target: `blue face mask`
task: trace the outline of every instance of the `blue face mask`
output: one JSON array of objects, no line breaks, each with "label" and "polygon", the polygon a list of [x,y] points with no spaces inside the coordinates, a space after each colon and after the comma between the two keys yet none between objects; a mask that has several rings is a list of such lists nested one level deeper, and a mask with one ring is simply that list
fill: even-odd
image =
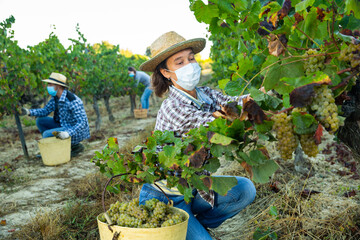
[{"label": "blue face mask", "polygon": [[56,96],[57,92],[57,90],[55,90],[54,86],[47,86],[47,90],[50,95],[52,96]]},{"label": "blue face mask", "polygon": [[135,76],[134,73],[130,73],[129,75],[130,77],[134,77]]}]

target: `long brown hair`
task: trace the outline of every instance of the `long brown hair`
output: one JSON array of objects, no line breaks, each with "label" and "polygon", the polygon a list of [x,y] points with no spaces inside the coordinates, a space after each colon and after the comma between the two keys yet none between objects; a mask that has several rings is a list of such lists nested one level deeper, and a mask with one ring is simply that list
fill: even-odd
[{"label": "long brown hair", "polygon": [[157,66],[154,72],[151,77],[152,77],[152,88],[154,91],[156,95],[156,96],[161,97],[169,90],[169,88],[172,84],[171,80],[164,77],[162,73],[161,74],[160,69],[167,69],[166,61],[167,59],[164,60],[164,61],[157,65]]}]

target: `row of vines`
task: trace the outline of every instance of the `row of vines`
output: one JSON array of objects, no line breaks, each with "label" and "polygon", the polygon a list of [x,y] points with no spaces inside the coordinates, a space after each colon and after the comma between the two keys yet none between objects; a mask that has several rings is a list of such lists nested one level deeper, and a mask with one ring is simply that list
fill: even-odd
[{"label": "row of vines", "polygon": [[[219,88],[229,95],[238,96],[249,93],[252,98],[243,102],[242,106],[232,103],[222,107],[222,111],[216,113],[217,118],[206,126],[191,130],[184,136],[177,136],[172,132],[163,132],[155,131],[145,144],[139,146],[130,154],[119,155],[116,139],[109,139],[108,144],[101,152],[97,152],[93,160],[108,177],[126,173],[121,178],[125,181],[135,183],[152,183],[166,178],[168,187],[177,187],[184,196],[186,201],[191,201],[193,188],[206,191],[213,190],[223,195],[236,184],[235,178],[210,176],[220,167],[219,157],[224,157],[230,161],[239,161],[255,182],[262,183],[268,182],[271,175],[278,169],[278,165],[271,157],[265,146],[267,141],[275,141],[284,160],[292,158],[295,150],[299,145],[308,156],[316,156],[325,130],[334,135],[338,134],[350,115],[357,114],[356,104],[350,104],[352,91],[358,89],[358,78],[360,70],[360,0],[259,0],[212,0],[205,3],[201,0],[190,0],[190,7],[198,21],[208,24],[210,39],[213,43],[211,54],[213,73],[213,83],[218,83]],[[264,87],[268,95],[257,89]],[[120,186],[113,186],[112,190],[117,191]]]},{"label": "row of vines", "polygon": [[134,97],[142,92],[141,85],[135,88],[135,82],[128,77],[127,68],[130,66],[138,67],[147,58],[136,54],[128,57],[120,53],[119,46],[112,45],[107,42],[103,42],[99,44],[90,45],[84,35],[80,31],[79,26],[75,27],[78,34],[78,39],[70,39],[72,43],[69,47],[65,48],[61,43],[56,35],[52,31],[48,38],[34,46],[28,46],[27,49],[22,49],[14,39],[14,31],[10,29],[16,18],[12,16],[0,23],[0,119],[5,115],[15,115],[16,122],[19,130],[25,155],[28,156],[19,118],[19,112],[21,107],[26,105],[32,108],[39,108],[49,97],[41,80],[48,78],[51,72],[58,72],[63,74],[68,78],[67,83],[70,90],[79,96],[85,101],[91,101],[97,116],[96,125],[96,130],[99,130],[101,125],[101,117],[98,105],[98,101],[103,99],[107,110],[109,114],[109,119],[114,120],[109,104],[109,100],[111,96],[115,97],[129,95],[132,106],[132,111],[135,106]]}]

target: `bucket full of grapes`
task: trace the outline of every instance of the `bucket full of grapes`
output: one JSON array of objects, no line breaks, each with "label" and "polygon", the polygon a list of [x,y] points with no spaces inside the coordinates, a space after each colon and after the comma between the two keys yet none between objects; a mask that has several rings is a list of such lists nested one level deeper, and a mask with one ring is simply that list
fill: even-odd
[{"label": "bucket full of grapes", "polygon": [[97,218],[98,226],[101,240],[110,240],[114,239],[129,240],[148,240],[152,239],[177,240],[185,240],[187,231],[189,215],[183,210],[164,203],[156,199],[151,199],[146,201],[145,205],[139,205],[138,199],[134,199],[128,202],[118,202],[111,204],[109,210],[106,211],[104,203],[104,198],[106,187],[112,178],[110,178],[103,191],[102,200],[104,211]]}]

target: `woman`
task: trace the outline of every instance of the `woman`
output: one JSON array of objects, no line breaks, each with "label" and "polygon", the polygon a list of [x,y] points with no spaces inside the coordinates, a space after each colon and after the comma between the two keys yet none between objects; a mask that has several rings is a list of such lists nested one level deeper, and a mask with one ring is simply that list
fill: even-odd
[{"label": "woman", "polygon": [[[247,96],[237,97],[229,97],[207,87],[196,87],[199,81],[201,73],[201,69],[195,59],[194,55],[202,50],[205,46],[205,39],[201,38],[186,40],[175,32],[168,32],[159,37],[150,47],[152,58],[140,66],[141,71],[153,72],[152,77],[152,86],[156,95],[160,97],[168,92],[168,96],[163,102],[157,116],[155,130],[165,131],[169,130],[181,135],[193,128],[197,128],[201,125],[205,125],[215,119],[213,113],[220,109],[220,105],[224,105],[228,102],[233,101],[237,101],[242,105],[242,98]],[[174,202],[174,206],[182,209],[188,212],[190,216],[187,233],[187,240],[208,240],[212,239],[206,228],[216,228],[227,219],[232,217],[238,213],[254,200],[256,192],[254,185],[249,179],[241,177],[236,177],[238,181],[238,185],[233,188],[224,197],[212,191],[208,193],[194,189],[193,192],[194,197],[190,203],[186,204],[184,198],[176,188],[167,189],[165,181],[156,182],[167,194],[170,199]],[[166,197],[154,185],[144,184],[140,193],[140,204],[144,204],[147,199],[156,198],[167,203]]]}]

